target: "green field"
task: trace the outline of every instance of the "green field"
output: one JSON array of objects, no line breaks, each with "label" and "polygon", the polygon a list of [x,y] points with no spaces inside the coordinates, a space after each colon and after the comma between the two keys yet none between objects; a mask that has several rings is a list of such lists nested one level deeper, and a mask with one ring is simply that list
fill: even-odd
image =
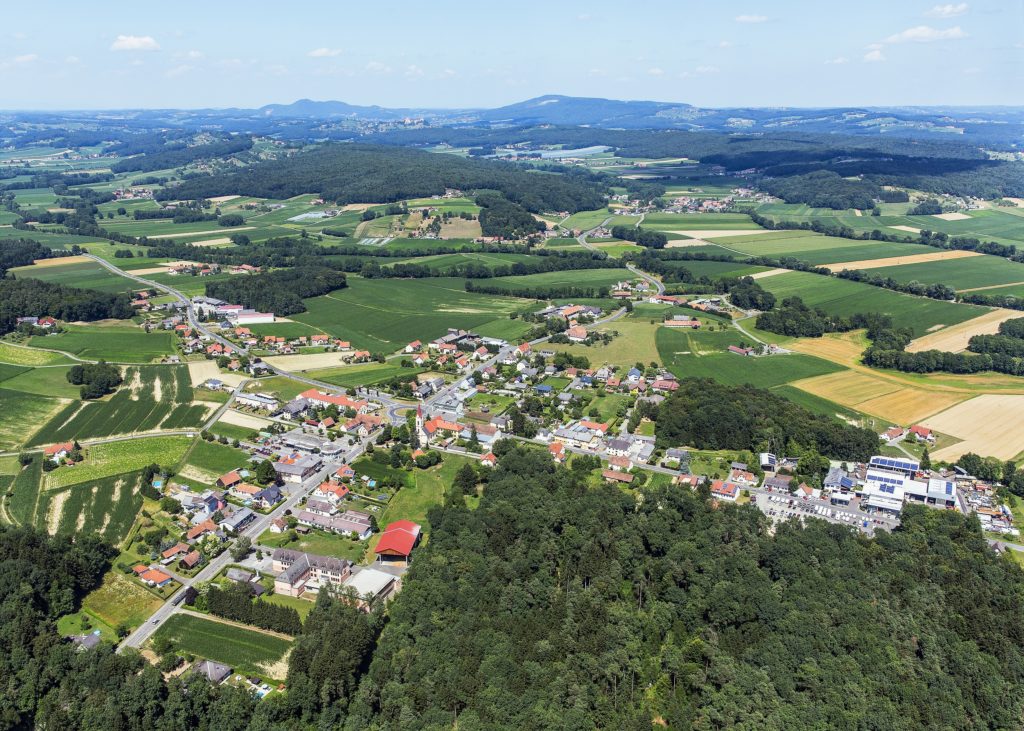
[{"label": "green field", "polygon": [[396,261],[387,260],[389,265],[402,263],[422,265],[439,272],[448,272],[455,267],[460,267],[469,264],[485,267],[493,271],[495,268],[519,263],[536,261],[536,257],[525,254],[466,252],[468,253],[442,254]]},{"label": "green field", "polygon": [[753,236],[738,236],[715,238],[715,243],[752,256],[782,257],[791,256],[815,265],[828,265],[845,261],[853,261],[931,253],[936,253],[936,249],[924,245],[881,242],[868,242],[827,236],[801,231],[780,231]]},{"label": "green field", "polygon": [[536,288],[556,286],[609,287],[622,280],[634,278],[632,274],[626,269],[603,269],[567,270],[528,275],[503,277],[484,281],[484,286],[491,283],[495,286],[499,286],[514,291],[521,291],[528,292]]},{"label": "green field", "polygon": [[107,292],[121,292],[138,288],[138,284],[111,272],[98,263],[92,261],[50,265],[34,265],[12,269],[11,273],[18,279],[32,278],[55,284]]},{"label": "green field", "polygon": [[652,213],[646,215],[640,226],[645,229],[666,231],[709,230],[756,230],[761,228],[752,221],[748,215],[740,213],[702,213],[686,214],[664,213]]},{"label": "green field", "polygon": [[186,429],[199,427],[207,412],[207,405],[193,404],[193,393],[187,368],[183,366],[132,366],[125,369],[124,383],[116,393],[104,400],[85,402],[73,402],[66,406],[32,437],[31,444],[40,445],[65,440],[84,439],[165,429]]},{"label": "green field", "polygon": [[469,293],[464,290],[464,281],[460,279],[440,278],[409,280],[370,280],[349,276],[348,287],[323,296],[305,300],[309,310],[292,318],[318,328],[340,339],[350,341],[355,347],[377,352],[391,352],[418,338],[425,341],[443,335],[449,328],[474,329],[494,320],[507,318],[509,313],[523,308],[526,303],[515,298]]},{"label": "green field", "polygon": [[927,284],[936,283],[946,284],[958,290],[999,285],[1019,285],[1024,282],[1024,264],[1010,261],[1000,257],[983,255],[977,256],[873,269],[871,273],[886,277],[890,277],[900,282],[916,281]]},{"label": "green field", "polygon": [[[271,667],[280,662],[291,647],[290,641],[264,633],[185,614],[174,614],[157,630],[156,635],[170,639],[178,653],[185,653],[227,664],[237,672],[266,674]],[[283,679],[283,674],[279,674],[276,679]]]},{"label": "green field", "polygon": [[[213,479],[232,470],[237,469],[248,463],[248,454],[232,447],[215,442],[206,442],[200,438],[188,453],[184,469],[190,467],[205,473]],[[247,434],[252,430],[246,430]]]},{"label": "green field", "polygon": [[61,467],[44,475],[44,485],[46,489],[56,489],[88,481],[93,481],[138,470],[154,463],[171,468],[179,463],[193,442],[192,438],[185,436],[153,436],[86,446],[84,462],[71,467]]},{"label": "green field", "polygon": [[596,227],[611,216],[607,208],[602,208],[591,211],[581,211],[571,215],[558,224],[564,229],[585,231]]},{"label": "green field", "polygon": [[83,325],[64,325],[65,332],[31,338],[29,342],[33,346],[69,352],[84,359],[97,360],[103,359],[112,362],[147,363],[166,355],[174,353],[174,334],[160,330],[149,333],[130,323],[117,321],[109,323],[95,323]]},{"label": "green field", "polygon": [[847,316],[860,312],[877,312],[889,314],[897,327],[909,327],[917,337],[936,327],[955,324],[978,316],[989,310],[984,308],[912,296],[857,282],[801,272],[788,272],[759,280],[760,285],[781,299],[795,295],[801,297],[807,305],[820,308],[832,314]]},{"label": "green field", "polygon": [[4,370],[18,367],[0,364],[0,384],[4,389],[54,398],[79,399],[80,387],[69,383],[67,379],[67,373],[71,366],[40,367],[23,369],[21,373],[15,374],[5,377]]},{"label": "green field", "polygon": [[407,376],[424,371],[420,368],[410,368],[402,367],[396,360],[385,363],[370,363],[308,371],[306,375],[314,379],[348,388],[373,385],[388,380],[397,376]]},{"label": "green field", "polygon": [[113,544],[120,543],[126,536],[141,508],[143,499],[139,491],[141,472],[134,471],[97,479],[82,481],[62,489],[41,489],[34,513],[34,522],[37,527],[61,534],[73,535],[94,532]]},{"label": "green field", "polygon": [[682,269],[688,270],[696,277],[708,277],[712,279],[726,277],[737,277],[748,276],[763,271],[767,271],[768,267],[745,264],[741,262],[729,262],[688,260],[664,261],[667,267],[675,270]]},{"label": "green field", "polygon": [[73,364],[73,360],[59,353],[51,352],[37,348],[23,347],[0,341],[0,362],[17,365],[30,366]]},{"label": "green field", "polygon": [[42,397],[32,394],[0,387],[0,450],[15,449],[28,443],[36,432],[67,405],[67,401]]},{"label": "green field", "polygon": [[657,334],[657,348],[666,367],[678,377],[710,378],[731,385],[748,383],[761,388],[770,388],[804,378],[844,370],[840,366],[821,359],[800,354],[791,354],[762,357],[747,357],[725,351],[728,346],[751,341],[736,330],[695,333],[659,328]]},{"label": "green field", "polygon": [[256,324],[248,326],[254,337],[272,336],[292,339],[304,336],[308,337],[318,334],[322,334],[320,330],[304,323],[298,322],[275,322],[277,323]]}]

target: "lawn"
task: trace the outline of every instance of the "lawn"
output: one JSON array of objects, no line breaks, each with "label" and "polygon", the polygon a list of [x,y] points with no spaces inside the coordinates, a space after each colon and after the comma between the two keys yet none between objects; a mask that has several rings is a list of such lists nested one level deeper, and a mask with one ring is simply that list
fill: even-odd
[{"label": "lawn", "polygon": [[131,323],[119,321],[115,323],[99,323],[64,326],[65,332],[31,338],[29,342],[33,346],[69,352],[84,359],[98,360],[102,359],[110,362],[149,363],[158,358],[175,352],[174,335],[167,331],[160,330],[149,333]]},{"label": "lawn", "polygon": [[258,541],[261,545],[276,548],[282,547],[319,555],[324,555],[347,559],[357,563],[363,555],[366,545],[365,541],[354,540],[350,537],[314,530],[304,535],[299,534],[294,541],[288,541],[288,533],[275,534],[267,530],[259,537]]},{"label": "lawn", "polygon": [[666,261],[665,264],[672,269],[688,269],[696,278],[706,276],[712,279],[724,277],[737,277],[748,276],[763,271],[767,271],[769,267],[759,266],[746,264],[741,261],[735,262],[703,261],[691,261],[682,260],[678,261]]},{"label": "lawn", "polygon": [[[377,522],[382,530],[390,523],[397,520],[410,520],[421,525],[425,531],[429,531],[428,511],[433,507],[442,504],[444,496],[452,483],[455,474],[464,463],[475,463],[474,459],[450,454],[444,454],[442,464],[425,470],[415,469],[409,475],[411,483],[399,490],[390,501],[383,513],[377,516]],[[366,562],[372,562],[374,557],[373,550],[381,535],[377,533],[371,537],[366,548]],[[359,461],[354,466],[358,475],[360,471]]]},{"label": "lawn", "polygon": [[[826,266],[845,261],[853,261],[931,253],[936,253],[936,249],[924,245],[883,242],[867,242],[798,231],[780,231],[754,236],[739,236],[715,238],[715,242],[723,246],[755,256],[779,257],[790,256],[812,264]],[[842,268],[835,265],[834,269]]]},{"label": "lawn", "polygon": [[102,585],[84,598],[81,612],[71,616],[78,620],[79,626],[75,627],[73,622],[69,628],[74,633],[81,632],[80,620],[83,615],[88,617],[94,629],[100,629],[104,637],[112,640],[116,638],[116,630],[122,624],[133,629],[147,620],[163,604],[160,599],[116,569],[111,569],[104,577]]},{"label": "lawn", "polygon": [[124,383],[116,393],[102,400],[84,402],[74,401],[67,405],[32,438],[31,444],[38,445],[64,440],[85,439],[166,429],[198,428],[207,414],[207,405],[193,403],[193,393],[187,368],[183,366],[132,366],[127,368],[124,375]]},{"label": "lawn", "polygon": [[936,328],[962,322],[989,311],[984,308],[912,296],[853,281],[801,272],[787,272],[759,280],[761,286],[776,295],[779,300],[793,296],[801,297],[807,305],[820,308],[831,314],[847,316],[857,313],[877,312],[891,315],[896,327],[909,327],[916,337]]},{"label": "lawn", "polygon": [[249,439],[255,430],[251,428],[227,423],[222,421],[218,421],[208,430],[213,434],[217,436],[223,436],[230,440],[238,439],[240,441]]},{"label": "lawn", "polygon": [[511,312],[520,310],[526,303],[517,298],[467,293],[462,279],[438,278],[411,280],[380,279],[370,280],[349,276],[349,287],[305,301],[310,311],[292,317],[320,329],[340,339],[351,341],[354,346],[377,352],[392,352],[416,339],[426,341],[444,334],[448,328],[473,329],[495,320],[506,319]]},{"label": "lawn", "polygon": [[[631,367],[638,362],[646,363],[662,361],[655,342],[656,331],[663,329],[660,325],[661,317],[642,316],[634,314],[597,327],[595,331],[605,333],[617,333],[608,344],[583,345],[579,344],[552,344],[544,346],[557,351],[567,352],[575,356],[585,356],[594,367],[606,363],[626,367]],[[651,319],[657,320],[653,325]]]},{"label": "lawn", "polygon": [[248,326],[253,335],[257,337],[270,336],[283,337],[287,339],[292,339],[304,336],[308,337],[317,334],[321,334],[320,330],[304,323],[296,322],[274,322],[276,323],[256,324]]},{"label": "lawn", "polygon": [[279,666],[291,646],[291,641],[264,633],[230,625],[199,617],[179,613],[172,616],[158,629],[154,636],[164,637],[172,641],[176,650],[229,665],[236,671],[266,673],[273,669],[275,673],[268,673],[277,679],[283,679],[285,669]]},{"label": "lawn", "polygon": [[10,489],[12,494],[7,503],[8,512],[11,518],[19,524],[25,525],[33,523],[35,507],[38,499],[42,471],[41,466],[41,458],[37,457],[32,463],[18,472]]},{"label": "lawn", "polygon": [[310,388],[309,384],[299,382],[284,376],[273,376],[259,379],[247,385],[245,391],[273,394],[280,400],[288,401]]}]

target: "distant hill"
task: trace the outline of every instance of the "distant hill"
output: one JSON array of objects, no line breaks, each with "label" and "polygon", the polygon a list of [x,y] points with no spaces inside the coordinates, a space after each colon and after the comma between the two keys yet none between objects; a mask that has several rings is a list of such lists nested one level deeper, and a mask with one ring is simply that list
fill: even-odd
[{"label": "distant hill", "polygon": [[[556,95],[546,95],[510,105],[480,112],[479,119],[490,122],[506,122],[521,124],[588,125],[607,127],[663,126],[678,113],[684,114],[693,109],[692,105],[649,101],[626,101]],[[658,115],[664,115],[658,124]]]}]

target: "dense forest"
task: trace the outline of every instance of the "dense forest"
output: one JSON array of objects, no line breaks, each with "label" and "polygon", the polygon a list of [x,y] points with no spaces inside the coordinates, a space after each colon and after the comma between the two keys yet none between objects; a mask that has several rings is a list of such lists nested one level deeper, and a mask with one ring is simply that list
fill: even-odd
[{"label": "dense forest", "polygon": [[492,189],[532,212],[551,210],[572,212],[604,206],[603,187],[582,171],[568,171],[562,175],[532,173],[508,163],[460,158],[452,155],[433,154],[416,150],[358,144],[324,146],[278,160],[256,163],[240,171],[194,178],[159,192],[158,199],[208,198],[224,194],[238,194],[280,199],[315,191],[325,199],[339,203],[381,203],[443,194],[447,188],[469,190]]},{"label": "dense forest", "polygon": [[311,266],[298,266],[292,268],[210,283],[206,285],[206,295],[262,312],[272,312],[279,316],[294,314],[305,311],[304,298],[318,296],[347,286],[345,274],[333,269]]},{"label": "dense forest", "polygon": [[729,386],[710,380],[689,378],[680,381],[680,388],[662,404],[656,423],[656,437],[658,445],[664,447],[694,446],[700,449],[722,449],[762,451],[796,456],[811,448],[827,458],[865,461],[878,449],[878,436],[870,430],[849,426],[829,417],[813,413],[793,402],[765,390],[748,385]]},{"label": "dense forest", "polygon": [[31,265],[35,260],[49,258],[56,255],[63,255],[64,252],[52,250],[31,239],[0,239],[0,279],[5,277],[9,269],[17,267]]},{"label": "dense forest", "polygon": [[36,317],[49,316],[67,321],[93,321],[110,318],[127,319],[135,315],[127,294],[115,294],[70,287],[34,279],[17,280],[0,278],[0,335],[16,330],[18,317]]},{"label": "dense forest", "polygon": [[[586,486],[586,472],[555,466],[546,453],[505,442],[477,509],[466,509],[462,488],[453,487],[442,506],[430,510],[431,540],[421,547],[386,622],[322,593],[303,625],[289,660],[286,693],[257,702],[243,689],[211,685],[190,674],[166,680],[134,651],[116,655],[107,646],[81,653],[57,637],[54,624],[98,584],[116,551],[86,536],[51,538],[30,529],[0,527],[0,661],[7,691],[0,696],[0,714],[6,727],[96,730],[259,729],[482,729],[561,728],[650,729],[652,721],[673,728],[786,730],[799,728],[960,729],[1019,728],[1024,717],[1024,628],[1024,575],[1016,565],[991,553],[975,519],[922,507],[907,507],[900,529],[869,539],[846,527],[817,520],[784,524],[772,535],[766,518],[753,507],[715,504],[705,488],[650,487],[640,499],[615,485]],[[162,663],[174,654],[173,647],[161,647]]]},{"label": "dense forest", "polygon": [[191,145],[177,141],[164,145],[162,140],[154,140],[152,145],[133,148],[125,146],[123,154],[137,151],[143,154],[122,159],[111,165],[111,170],[116,173],[135,171],[146,172],[182,166],[200,160],[222,157],[251,149],[253,144],[252,137],[242,136],[196,145]]},{"label": "dense forest", "polygon": [[537,219],[522,206],[512,202],[501,195],[493,193],[485,193],[476,197],[476,204],[480,206],[479,222],[484,236],[513,239],[543,232],[546,228],[545,222]]},{"label": "dense forest", "polygon": [[976,522],[954,513],[907,507],[901,529],[870,540],[845,527],[811,519],[805,529],[791,522],[770,535],[766,519],[754,508],[712,504],[706,493],[671,487],[646,489],[642,500],[614,486],[585,487],[577,473],[553,466],[547,456],[513,449],[503,454],[477,509],[467,511],[457,490],[431,515],[432,539],[417,555],[344,728],[491,729],[554,728],[651,729],[652,721],[670,728],[775,730],[826,729],[1019,728],[1024,717],[1024,631],[1020,623],[1024,573],[989,550]]}]

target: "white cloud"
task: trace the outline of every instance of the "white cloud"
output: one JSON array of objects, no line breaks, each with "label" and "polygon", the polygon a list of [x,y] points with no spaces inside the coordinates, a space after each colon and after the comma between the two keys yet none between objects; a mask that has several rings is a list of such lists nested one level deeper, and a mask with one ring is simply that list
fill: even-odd
[{"label": "white cloud", "polygon": [[921,25],[910,28],[886,38],[886,42],[891,43],[914,42],[928,42],[946,40],[963,39],[968,35],[958,26],[940,30],[926,25]]},{"label": "white cloud", "polygon": [[117,37],[110,47],[111,51],[156,51],[160,50],[160,46],[152,36],[135,36],[122,34]]},{"label": "white cloud", "polygon": [[885,61],[885,57],[881,49],[874,49],[869,51],[864,55],[863,60],[866,62],[880,62]]},{"label": "white cloud", "polygon": [[710,65],[704,65],[698,66],[695,70],[697,74],[707,74],[716,73],[720,70],[718,67]]},{"label": "white cloud", "polygon": [[26,54],[17,56],[12,59],[14,64],[21,65],[31,63],[39,59],[39,55],[32,53]]},{"label": "white cloud", "polygon": [[424,70],[415,64],[412,64],[407,66],[405,70],[404,75],[409,78],[419,78],[424,76]]},{"label": "white cloud", "polygon": [[81,61],[79,57],[72,55],[68,55],[64,60],[65,63],[70,65],[79,64]]},{"label": "white cloud", "polygon": [[184,54],[184,57],[190,59],[198,59],[203,57],[205,55],[201,51],[195,50],[190,50]]},{"label": "white cloud", "polygon": [[337,57],[343,53],[343,49],[337,48],[332,48],[322,47],[310,51],[307,53],[307,57],[318,58]]},{"label": "white cloud", "polygon": [[442,71],[442,76],[448,78],[455,77],[458,73],[453,69],[447,68]]},{"label": "white cloud", "polygon": [[374,73],[391,73],[391,68],[382,62],[376,61],[371,61],[365,65],[366,71]]},{"label": "white cloud", "polygon": [[733,46],[733,42],[726,40],[722,40],[717,43],[719,48],[729,48]]},{"label": "white cloud", "polygon": [[767,22],[768,18],[764,15],[748,14],[743,14],[735,17],[735,21],[740,23],[753,24],[757,24]]},{"label": "white cloud", "polygon": [[656,67],[652,67],[647,70],[647,73],[652,76],[661,76],[665,73],[663,69]]},{"label": "white cloud", "polygon": [[181,64],[170,69],[165,72],[164,76],[168,78],[175,78],[188,73],[194,70],[193,66],[185,64]]},{"label": "white cloud", "polygon": [[825,65],[840,65],[845,64],[849,62],[848,58],[843,56],[839,56],[825,61]]},{"label": "white cloud", "polygon": [[961,3],[955,4],[949,3],[934,6],[924,14],[928,17],[939,18],[950,18],[959,16],[964,14],[968,11],[969,7],[968,3]]},{"label": "white cloud", "polygon": [[592,15],[588,13],[582,13],[577,16],[577,20],[582,21],[587,21],[591,19]]}]

